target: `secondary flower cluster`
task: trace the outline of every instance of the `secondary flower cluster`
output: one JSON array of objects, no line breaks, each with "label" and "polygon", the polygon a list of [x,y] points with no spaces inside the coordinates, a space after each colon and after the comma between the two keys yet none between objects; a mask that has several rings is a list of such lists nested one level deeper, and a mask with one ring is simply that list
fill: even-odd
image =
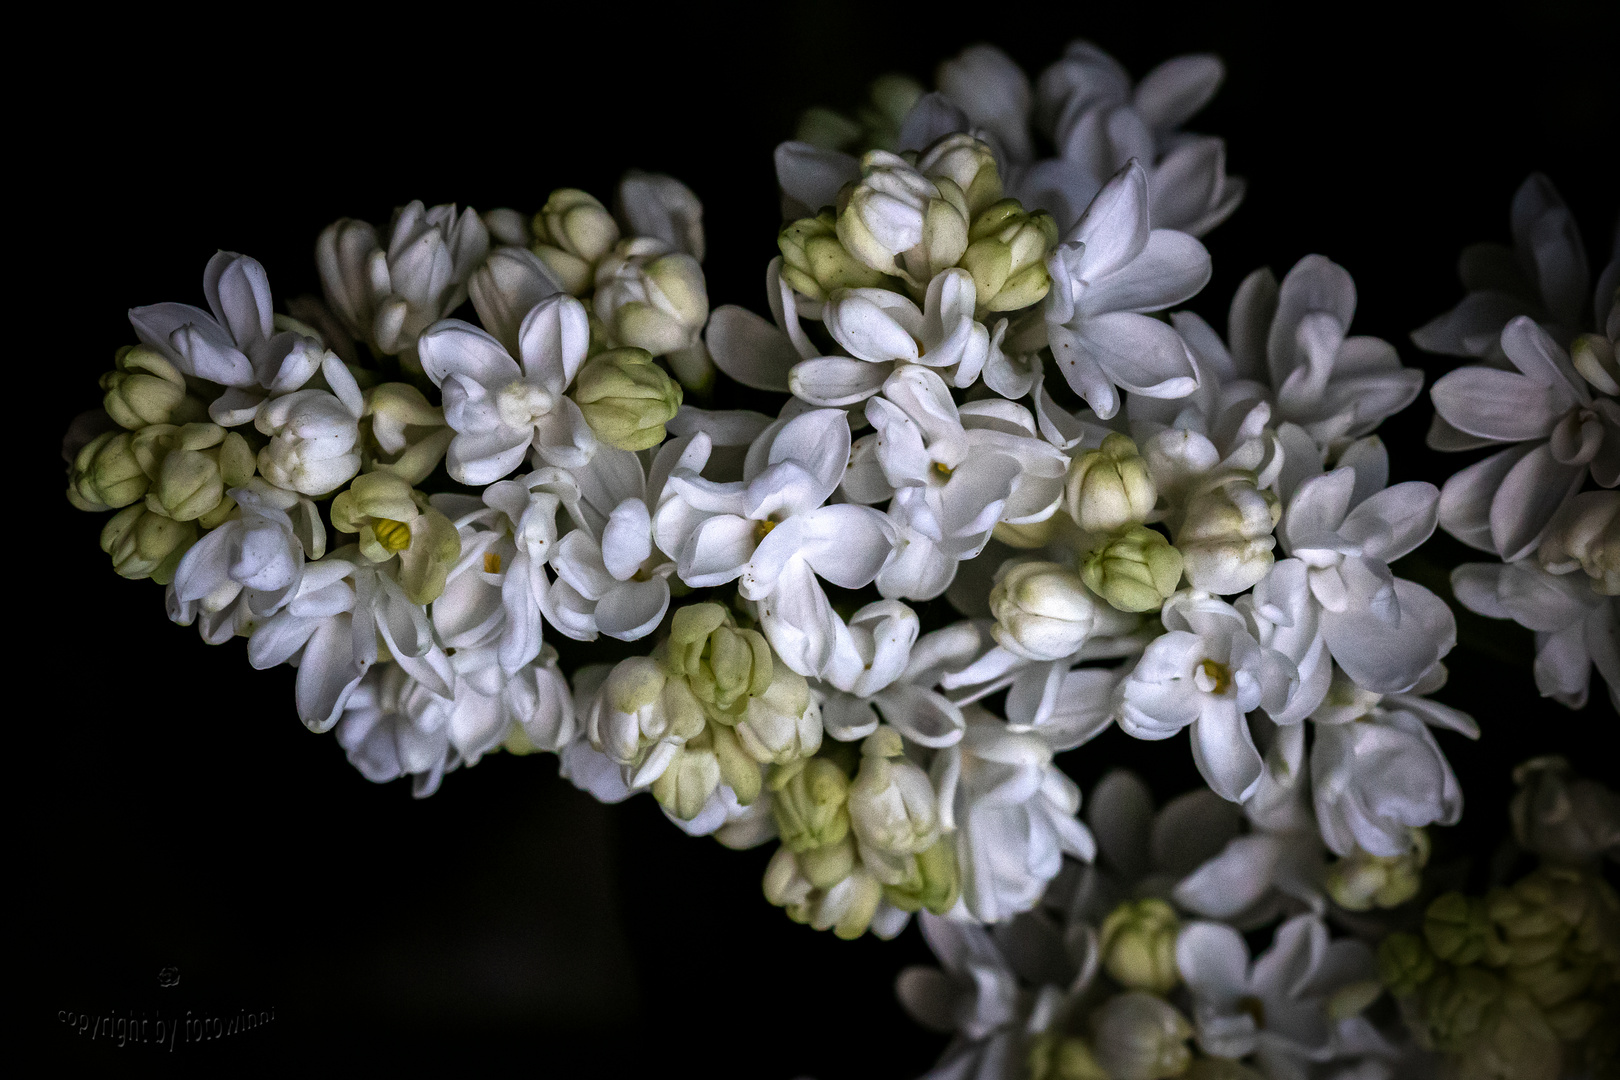
[{"label": "secondary flower cluster", "polygon": [[[571,780],[607,802],[648,790],[683,829],[741,847],[778,839],[763,888],[792,918],[846,937],[896,934],[914,912],[997,924],[1035,907],[1070,858],[1091,861],[1098,840],[1078,816],[1082,793],[1053,760],[1114,724],[1145,741],[1187,733],[1212,813],[1253,825],[1208,865],[1211,917],[1251,916],[1305,890],[1299,865],[1335,855],[1334,889],[1368,906],[1401,897],[1425,852],[1422,827],[1457,821],[1462,794],[1430,727],[1477,734],[1471,719],[1434,701],[1456,630],[1446,604],[1390,567],[1431,535],[1444,500],[1429,483],[1389,483],[1390,461],[1374,430],[1422,387],[1386,341],[1351,334],[1357,292],[1348,272],[1320,255],[1243,280],[1223,335],[1181,306],[1210,279],[1201,234],[1233,209],[1242,186],[1225,178],[1220,143],[1175,130],[1213,93],[1222,70],[1207,56],[1170,61],[1136,86],[1097,49],[1077,44],[1037,85],[987,46],[945,64],[940,91],[909,102],[890,145],[857,157],[788,142],[776,154],[788,215],[766,276],[769,317],[707,301],[701,204],[678,180],[633,172],[619,186],[614,213],[584,191],[557,190],[534,215],[407,206],[386,229],[346,219],[323,231],[315,249],[325,296],[276,314],[263,266],[222,252],[203,275],[208,309],[165,303],[130,312],[137,339],[103,381],[104,407],[70,432],[70,499],[85,510],[116,509],[102,537],[119,573],[167,583],[169,615],[215,643],[242,635],[254,666],[296,665],[299,717],[338,740],[368,779],[411,778],[419,796],[493,749],[554,751]],[[547,637],[647,642],[638,655],[565,673]],[[694,409],[718,372],[755,391],[767,411]],[[927,626],[914,604],[943,597],[962,617]],[[1317,956],[1320,924],[1301,922],[1285,946]],[[1034,161],[1032,130],[1056,141],[1058,156]],[[1122,927],[1161,919],[1155,907],[1127,913]],[[887,83],[877,118],[908,93]],[[480,326],[453,317],[469,299]]]},{"label": "secondary flower cluster", "polygon": [[1511,207],[1512,245],[1476,244],[1463,251],[1459,270],[1468,294],[1458,306],[1412,334],[1421,349],[1477,361],[1440,377],[1430,392],[1437,412],[1427,440],[1435,450],[1458,451],[1501,447],[1447,479],[1440,502],[1439,525],[1458,539],[1502,561],[1459,566],[1451,579],[1458,601],[1481,615],[1512,619],[1536,633],[1535,679],[1541,693],[1575,709],[1586,704],[1593,666],[1607,684],[1610,700],[1620,709],[1620,490],[1620,360],[1620,232],[1593,292],[1587,255],[1572,215],[1548,179],[1536,173],[1519,188]]}]

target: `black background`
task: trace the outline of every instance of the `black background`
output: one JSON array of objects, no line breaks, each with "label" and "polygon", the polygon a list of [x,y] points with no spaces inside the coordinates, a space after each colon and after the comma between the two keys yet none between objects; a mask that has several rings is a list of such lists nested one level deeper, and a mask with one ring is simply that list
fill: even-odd
[{"label": "black background", "polygon": [[[793,924],[759,894],[766,849],[741,854],[677,833],[649,798],[603,808],[556,776],[554,758],[495,756],[451,776],[429,801],[363,781],[331,738],[310,735],[292,711],[293,670],[251,671],[240,640],[214,649],[165,619],[160,588],[114,577],[96,543],[99,522],[65,504],[57,445],[69,418],[99,401],[95,380],[130,336],[124,310],[163,299],[200,303],[201,268],[217,247],[254,254],[282,299],[317,287],[311,252],[318,229],[342,215],[381,221],[408,199],[535,210],[554,186],[581,186],[606,198],[626,166],[682,176],[706,203],[710,300],[765,309],[762,282],[779,221],[770,152],[809,104],[855,105],[872,76],[898,69],[930,81],[934,64],[979,39],[999,42],[1033,73],[1075,36],[1091,37],[1138,74],[1179,52],[1213,50],[1228,61],[1228,83],[1190,127],[1227,138],[1230,172],[1249,178],[1246,203],[1209,237],[1215,280],[1191,305],[1221,328],[1232,289],[1247,271],[1322,251],[1352,271],[1362,295],[1354,330],[1388,338],[1433,377],[1450,362],[1416,353],[1404,335],[1459,298],[1454,261],[1465,242],[1506,239],[1509,197],[1532,168],[1547,171],[1580,218],[1596,276],[1609,252],[1618,186],[1613,4],[1480,5],[1438,22],[1419,4],[1306,17],[1300,5],[1233,16],[1206,5],[956,9],[840,3],[765,10],[665,6],[662,21],[611,4],[495,16],[455,7],[416,22],[378,7],[374,26],[283,10],[249,28],[152,17],[133,23],[59,22],[13,42],[13,206],[6,402],[24,420],[5,532],[15,609],[7,669],[17,747],[12,840],[24,850],[9,889],[26,903],[10,935],[23,956],[20,1027],[54,1059],[100,1070],[372,1062],[513,1058],[535,1076],[683,1073],[770,1077],[903,1077],[923,1072],[944,1041],[913,1026],[893,1001],[893,974],[928,955],[914,927],[895,942],[844,942]],[[1444,700],[1474,712],[1485,733],[1479,744],[1442,734],[1470,805],[1441,848],[1485,855],[1502,834],[1513,763],[1555,750],[1613,783],[1615,717],[1601,690],[1576,714],[1535,696],[1529,634],[1464,614]],[[60,1012],[203,1016],[276,1008],[267,1029],[169,1053],[72,1034]],[[1140,768],[1162,799],[1198,783],[1184,739],[1139,745],[1114,730],[1063,760],[1085,789],[1116,762]],[[1396,479],[1440,480],[1463,462],[1423,450],[1427,397],[1384,427]],[[1440,535],[1399,571],[1436,587],[1467,551]],[[155,975],[172,964],[182,982],[160,990]]]}]

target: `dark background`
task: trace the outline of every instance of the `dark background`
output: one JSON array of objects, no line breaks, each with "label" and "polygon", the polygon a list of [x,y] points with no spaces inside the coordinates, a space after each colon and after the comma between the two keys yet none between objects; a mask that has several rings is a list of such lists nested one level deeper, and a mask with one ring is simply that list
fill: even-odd
[{"label": "dark background", "polygon": [[[1230,171],[1250,181],[1246,203],[1208,238],[1216,278],[1190,306],[1222,327],[1233,286],[1251,269],[1322,251],[1351,270],[1362,294],[1354,330],[1385,337],[1434,376],[1450,364],[1412,349],[1404,335],[1460,298],[1454,262],[1466,242],[1506,239],[1509,197],[1531,169],[1547,171],[1582,221],[1595,276],[1607,257],[1617,206],[1613,4],[1486,5],[1431,23],[1419,4],[1307,18],[1300,6],[1233,17],[1202,5],[989,10],[978,16],[868,4],[670,10],[662,23],[604,4],[563,20],[546,8],[507,18],[456,8],[415,23],[377,11],[388,31],[283,10],[251,29],[172,21],[58,23],[17,42],[12,91],[14,197],[8,400],[25,421],[6,549],[23,592],[10,648],[11,725],[21,733],[12,835],[24,853],[10,885],[28,909],[10,935],[23,958],[22,1026],[52,1057],[100,1069],[205,1066],[517,1057],[535,1075],[683,1073],[771,1077],[907,1077],[925,1070],[944,1042],[912,1025],[893,1001],[894,973],[928,955],[914,927],[895,942],[844,942],[793,924],[759,893],[767,848],[741,854],[676,832],[649,798],[605,808],[555,776],[555,758],[492,756],[417,803],[403,784],[376,788],[295,719],[291,669],[251,671],[240,640],[215,649],[165,619],[160,588],[114,577],[96,543],[99,524],[63,500],[58,439],[72,415],[99,402],[95,380],[131,335],[122,313],[133,304],[200,300],[201,267],[217,247],[253,254],[266,265],[279,300],[316,288],[311,246],[320,227],[343,215],[379,221],[408,199],[535,210],[554,186],[580,186],[607,198],[621,170],[634,165],[682,176],[706,203],[710,301],[765,308],[761,285],[779,221],[770,152],[807,105],[855,106],[872,76],[898,69],[930,81],[934,64],[976,40],[994,40],[1035,73],[1074,36],[1092,37],[1139,76],[1165,57],[1209,49],[1228,61],[1228,83],[1190,127],[1227,138]],[[1444,700],[1474,712],[1485,733],[1479,744],[1441,735],[1470,801],[1463,823],[1440,839],[1442,853],[1487,856],[1503,832],[1513,763],[1554,751],[1614,783],[1615,717],[1600,688],[1577,714],[1535,696],[1528,633],[1463,614]],[[202,1017],[275,1007],[268,1029],[168,1054],[71,1035],[58,1011]],[[1141,768],[1161,799],[1199,783],[1184,740],[1140,745],[1114,731],[1063,759],[1086,790],[1116,762]],[[1441,480],[1463,462],[1422,450],[1427,397],[1384,426],[1396,479]],[[1400,572],[1438,588],[1466,549],[1440,535]],[[155,975],[172,964],[182,982],[160,990]]]}]

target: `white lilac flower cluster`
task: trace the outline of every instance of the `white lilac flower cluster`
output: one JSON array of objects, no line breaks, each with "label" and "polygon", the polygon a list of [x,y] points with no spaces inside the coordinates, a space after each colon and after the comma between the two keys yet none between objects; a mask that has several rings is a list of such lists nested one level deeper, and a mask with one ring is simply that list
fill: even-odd
[{"label": "white lilac flower cluster", "polygon": [[1465,249],[1458,269],[1468,293],[1458,306],[1412,334],[1414,342],[1427,351],[1476,361],[1438,378],[1431,391],[1436,413],[1427,441],[1435,450],[1464,451],[1490,447],[1494,452],[1454,474],[1441,489],[1439,525],[1462,542],[1496,556],[1501,562],[1464,564],[1453,571],[1452,584],[1458,601],[1483,616],[1512,619],[1536,633],[1535,679],[1541,693],[1575,709],[1586,704],[1593,667],[1607,684],[1610,700],[1620,709],[1620,490],[1620,359],[1620,232],[1616,233],[1613,255],[1593,286],[1587,255],[1573,216],[1548,179],[1536,173],[1515,194],[1510,212],[1513,246],[1481,243]]},{"label": "white lilac flower cluster", "polygon": [[[1517,853],[1539,859],[1538,868],[1477,895],[1420,889],[1428,838],[1418,829],[1416,858],[1342,860],[1324,868],[1301,784],[1260,812],[1236,808],[1203,789],[1181,796],[1155,812],[1150,793],[1135,775],[1115,770],[1100,781],[1087,812],[1100,852],[1091,865],[1068,864],[1035,909],[994,925],[923,914],[920,928],[941,966],[907,968],[896,982],[900,1001],[920,1024],[953,1037],[927,1080],[1294,1080],[1384,1080],[1446,1076],[1461,1080],[1551,1080],[1612,1075],[1620,1053],[1620,902],[1598,863],[1620,859],[1620,797],[1554,756],[1520,765],[1511,813]],[[1257,930],[1270,942],[1251,956]],[[1329,924],[1353,931],[1334,937]]]},{"label": "white lilac flower cluster", "polygon": [[[1477,734],[1471,719],[1433,701],[1456,632],[1446,604],[1390,567],[1432,534],[1442,495],[1426,482],[1394,483],[1377,425],[1415,399],[1422,381],[1384,340],[1351,334],[1357,291],[1347,271],[1319,255],[1243,280],[1223,336],[1183,305],[1211,276],[1200,234],[1231,211],[1243,189],[1225,177],[1221,142],[1176,130],[1216,90],[1222,68],[1208,56],[1171,60],[1138,84],[1090,45],[1075,45],[1036,85],[988,46],[945,64],[939,92],[910,101],[891,145],[856,157],[790,142],[776,156],[789,217],[766,275],[770,319],[733,305],[709,311],[700,202],[678,180],[632,172],[610,210],[585,191],[557,190],[534,215],[409,205],[386,228],[344,219],[321,233],[315,252],[326,299],[277,315],[261,264],[223,252],[205,270],[207,308],[165,303],[130,312],[137,339],[104,379],[105,407],[70,434],[70,499],[86,510],[116,509],[101,538],[119,574],[167,583],[169,615],[213,643],[244,636],[254,666],[296,665],[296,710],[311,730],[331,730],[369,780],[411,776],[419,796],[492,750],[556,752],[564,775],[605,802],[648,790],[683,829],[741,847],[778,839],[763,891],[795,920],[848,937],[897,934],[915,912],[998,925],[1034,907],[1066,864],[1097,854],[1077,787],[1053,761],[1114,724],[1140,740],[1168,740],[1184,730],[1209,789],[1198,813],[1252,825],[1204,869],[1209,917],[1244,920],[1308,891],[1306,865],[1336,855],[1343,889],[1389,900],[1423,852],[1422,827],[1457,821],[1462,794],[1430,727]],[[1208,975],[1252,980],[1280,965],[1312,985],[1330,950],[1319,922],[1294,923],[1279,959]],[[556,639],[648,643],[628,660],[560,670]],[[719,372],[757,393],[771,412],[693,408]],[[927,627],[915,604],[944,597],[961,618]],[[890,83],[872,117],[893,116],[906,89]],[[1210,925],[1223,964],[1235,955],[1235,931]],[[1108,858],[1147,873],[1146,850]],[[469,300],[481,326],[452,317]]]}]

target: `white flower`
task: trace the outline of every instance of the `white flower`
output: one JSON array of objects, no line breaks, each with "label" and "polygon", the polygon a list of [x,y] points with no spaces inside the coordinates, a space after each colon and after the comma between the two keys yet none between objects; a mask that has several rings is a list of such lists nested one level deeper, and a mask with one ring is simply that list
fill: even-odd
[{"label": "white flower", "polygon": [[1253,1054],[1263,1070],[1273,1076],[1301,1076],[1309,1062],[1329,1060],[1335,1053],[1335,1026],[1329,1011],[1329,998],[1350,984],[1376,981],[1376,966],[1367,945],[1347,938],[1329,942],[1326,926],[1316,915],[1300,915],[1278,926],[1271,947],[1251,964],[1248,947],[1235,929],[1215,922],[1193,922],[1183,929],[1177,941],[1177,963],[1195,1002],[1194,1014],[1198,1046],[1208,1055],[1235,1060]]},{"label": "white flower", "polygon": [[[958,742],[966,723],[960,708],[936,688],[943,673],[967,664],[981,649],[979,631],[969,623],[959,623],[917,638],[917,615],[897,601],[881,601],[858,610],[848,622],[849,646],[841,639],[825,684],[817,687],[826,732],[839,741],[848,742],[866,738],[878,728],[880,718],[918,746],[937,748]],[[869,666],[855,667],[855,659],[871,654]]]},{"label": "white flower", "polygon": [[1298,673],[1285,656],[1256,642],[1240,612],[1218,599],[1184,591],[1166,602],[1162,616],[1167,631],[1150,643],[1120,688],[1119,725],[1136,738],[1165,739],[1191,724],[1193,753],[1201,774],[1222,797],[1235,801],[1245,800],[1262,778],[1262,761],[1244,716],[1257,708],[1281,711]]},{"label": "white flower", "polygon": [[328,303],[358,339],[371,342],[384,354],[413,356],[419,335],[466,299],[468,281],[484,261],[489,245],[489,231],[471,207],[458,214],[453,204],[426,208],[422,202],[414,201],[397,211],[384,246],[371,226],[345,218],[324,230],[317,243],[317,262]]},{"label": "white flower", "polygon": [[1133,160],[1108,182],[1048,261],[1053,284],[1045,302],[1046,329],[1052,352],[1069,385],[1104,419],[1112,418],[1120,404],[1116,387],[1153,397],[1182,398],[1196,389],[1195,374],[1184,344],[1171,326],[1139,313],[1159,310],[1190,298],[1207,282],[1211,271],[1208,253],[1198,241],[1183,233],[1150,227],[1146,174]]},{"label": "white flower", "polygon": [[861,763],[848,793],[850,822],[859,845],[863,862],[881,878],[895,856],[915,855],[929,848],[939,838],[940,824],[935,794],[927,773],[904,756],[904,740],[894,728],[881,727],[863,742]]},{"label": "white flower", "polygon": [[1588,491],[1576,496],[1568,502],[1550,524],[1537,550],[1537,561],[1550,572],[1560,575],[1582,570],[1598,593],[1611,596],[1620,595],[1620,492]]},{"label": "white flower", "polygon": [[470,298],[481,324],[512,355],[522,351],[519,333],[523,318],[541,301],[564,291],[552,270],[527,247],[505,246],[494,250],[469,281]]},{"label": "white flower", "polygon": [[816,356],[818,351],[806,335],[800,323],[798,294],[781,278],[782,256],[776,256],[767,268],[767,297],[774,319],[774,325],[747,309],[734,305],[722,305],[713,311],[704,335],[705,343],[716,366],[734,380],[752,389],[785,392],[790,390],[790,370],[799,362]]},{"label": "white flower", "polygon": [[1388,564],[1417,547],[1433,533],[1438,494],[1431,484],[1413,481],[1383,488],[1388,466],[1380,448],[1379,453],[1302,482],[1287,503],[1280,532],[1288,552],[1307,566],[1309,591],[1321,608],[1321,628],[1328,651],[1357,684],[1377,692],[1398,692],[1411,686],[1455,644],[1455,621],[1446,605],[1422,586],[1393,577]]},{"label": "white flower", "polygon": [[309,496],[326,495],[358,474],[361,464],[359,421],[364,412],[364,399],[352,374],[332,353],[320,365],[331,391],[310,388],[270,398],[257,407],[253,420],[257,431],[272,438],[256,457],[260,474],[271,484]]},{"label": "white flower", "polygon": [[1620,705],[1620,598],[1601,595],[1577,574],[1552,574],[1531,559],[1525,559],[1505,564],[1467,563],[1453,571],[1452,584],[1457,600],[1472,611],[1494,618],[1510,618],[1535,632],[1537,654],[1533,670],[1540,693],[1578,710],[1586,703],[1591,670],[1594,664],[1608,685],[1611,700]]},{"label": "white flower", "polygon": [[1446,481],[1440,505],[1441,526],[1462,541],[1512,562],[1532,551],[1555,513],[1580,490],[1588,473],[1604,488],[1620,484],[1620,400],[1596,390],[1572,366],[1568,353],[1528,316],[1517,317],[1502,330],[1500,346],[1517,372],[1482,366],[1460,367],[1437,380],[1430,393],[1440,418],[1472,439],[1471,445],[1515,444],[1462,470]]},{"label": "white flower", "polygon": [[1088,862],[1096,850],[1091,834],[1076,818],[1080,803],[1080,789],[1052,763],[1053,747],[1037,733],[1016,733],[980,708],[970,713],[961,742],[937,752],[932,766],[943,828],[954,829],[963,900],[976,919],[992,923],[1031,908],[1060,869],[1064,852]]},{"label": "white flower", "polygon": [[1381,696],[1339,679],[1313,717],[1317,722],[1311,757],[1311,787],[1318,824],[1325,842],[1337,855],[1347,856],[1359,849],[1375,856],[1399,856],[1411,849],[1411,830],[1431,824],[1454,825],[1462,812],[1462,792],[1449,764],[1427,727],[1441,726],[1477,739],[1479,730],[1470,716],[1424,697],[1444,684],[1444,668],[1438,664],[1413,693]]},{"label": "white flower", "polygon": [[1028,126],[1032,97],[1029,79],[1013,60],[993,45],[978,44],[969,47],[956,57],[941,64],[937,76],[939,92],[962,110],[968,121],[994,138],[1009,159],[1022,162],[1031,156],[1031,136]]},{"label": "white flower", "polygon": [[205,614],[222,612],[243,598],[251,615],[261,620],[277,613],[295,594],[302,578],[305,558],[318,560],[324,553],[326,536],[319,514],[310,499],[255,481],[243,488],[233,488],[229,494],[240,509],[230,520],[203,535],[187,552],[177,568],[172,589],[189,623],[197,604]]},{"label": "white flower", "polygon": [[551,601],[557,609],[577,616],[557,625],[568,637],[593,641],[599,632],[621,640],[635,640],[651,632],[667,612],[670,596],[668,579],[676,564],[654,546],[651,515],[661,496],[665,479],[674,468],[694,468],[710,451],[709,439],[701,435],[670,440],[660,447],[649,480],[639,455],[601,445],[589,464],[574,473],[579,497],[566,503],[577,527],[563,536],[552,551],[549,562],[559,578]]},{"label": "white flower", "polygon": [[186,375],[225,385],[226,391],[209,405],[210,418],[227,428],[248,422],[267,394],[286,394],[299,389],[315,374],[328,354],[306,326],[274,316],[269,281],[262,265],[250,257],[222,251],[211,258],[205,269],[203,287],[212,314],[187,304],[165,303],[132,309],[128,315],[139,340],[160,353]]},{"label": "white flower", "polygon": [[705,728],[702,710],[682,680],[669,678],[666,671],[651,657],[637,655],[615,665],[581,712],[585,734],[594,749],[618,766],[623,787],[630,790],[646,787],[658,779],[670,765],[681,747]]},{"label": "white flower", "polygon": [[703,272],[694,256],[670,248],[665,242],[648,236],[621,242],[596,268],[593,311],[619,343],[660,356],[695,345],[710,312]]},{"label": "white flower", "polygon": [[368,781],[385,784],[406,775],[412,776],[413,797],[424,798],[436,793],[444,774],[462,764],[450,744],[448,726],[425,728],[415,720],[425,702],[437,697],[396,665],[387,665],[370,671],[349,696],[334,732],[348,759]]},{"label": "white flower", "polygon": [[1090,635],[1099,610],[1103,606],[1075,572],[1055,563],[1035,561],[1009,562],[1000,569],[989,601],[995,623],[991,633],[1004,649],[1028,660],[1056,661],[1076,654]]},{"label": "white flower", "polygon": [[848,405],[874,396],[899,365],[914,364],[934,368],[951,386],[968,387],[975,382],[990,356],[997,350],[1005,322],[998,323],[995,335],[974,318],[976,292],[972,277],[964,269],[943,269],[929,282],[922,310],[903,294],[876,287],[836,290],[824,307],[826,330],[851,356],[808,357],[792,367],[788,385],[797,396],[818,406]]},{"label": "white flower", "polygon": [[918,916],[922,933],[941,967],[907,966],[896,979],[896,994],[905,1010],[924,1028],[956,1035],[936,1068],[926,1075],[925,1080],[945,1080],[957,1077],[998,1077],[1014,1063],[1031,1005],[1030,996],[1020,988],[1017,975],[987,929],[971,919],[938,916],[925,912]]},{"label": "white flower", "polygon": [[568,295],[558,295],[541,302],[526,315],[519,330],[521,367],[490,334],[457,320],[445,320],[424,333],[418,346],[425,372],[443,392],[446,423],[457,432],[447,451],[447,467],[452,477],[462,483],[482,487],[519,467],[532,444],[546,463],[571,469],[584,465],[596,448],[596,441],[577,405],[564,394],[585,360],[590,332],[584,306]]},{"label": "white flower", "polygon": [[619,211],[627,226],[628,235],[653,238],[701,262],[705,254],[705,241],[702,220],[702,206],[696,195],[683,183],[671,176],[632,169],[625,174],[618,187]]},{"label": "white flower", "polygon": [[653,522],[657,548],[674,556],[679,578],[694,589],[738,580],[741,596],[760,603],[761,626],[776,652],[795,673],[816,677],[831,662],[839,622],[817,579],[818,574],[839,587],[858,588],[871,583],[892,552],[892,527],[880,512],[860,505],[823,505],[836,488],[849,458],[850,438],[847,420],[839,409],[809,411],[772,425],[751,446],[742,481],[718,482],[702,477],[703,455],[671,473]]}]

